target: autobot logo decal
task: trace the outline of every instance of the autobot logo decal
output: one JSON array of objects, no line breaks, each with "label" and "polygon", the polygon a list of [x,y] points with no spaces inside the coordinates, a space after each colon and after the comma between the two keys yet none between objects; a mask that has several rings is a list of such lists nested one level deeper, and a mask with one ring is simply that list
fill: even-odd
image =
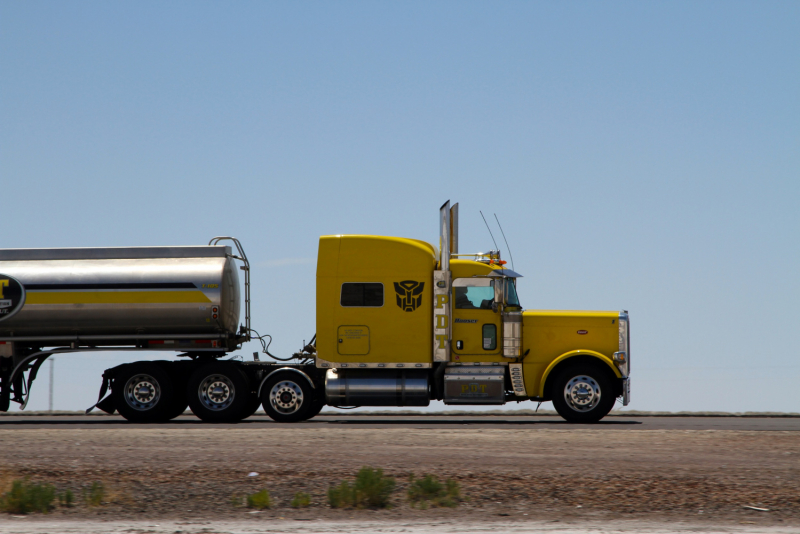
[{"label": "autobot logo decal", "polygon": [[25,300],[25,290],[21,283],[12,277],[0,274],[0,321],[9,318],[21,309]]},{"label": "autobot logo decal", "polygon": [[411,312],[421,305],[422,301],[422,294],[424,287],[424,282],[419,282],[407,280],[400,282],[395,282],[394,285],[396,293],[397,305],[406,312]]}]

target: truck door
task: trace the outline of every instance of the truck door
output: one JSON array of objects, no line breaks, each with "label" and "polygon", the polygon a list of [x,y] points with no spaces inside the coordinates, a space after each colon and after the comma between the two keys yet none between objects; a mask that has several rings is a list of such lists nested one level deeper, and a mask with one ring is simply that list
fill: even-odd
[{"label": "truck door", "polygon": [[495,298],[494,281],[487,278],[459,278],[453,281],[453,306],[452,347],[453,361],[492,361],[502,353],[502,347],[501,314],[493,311],[492,306]]}]

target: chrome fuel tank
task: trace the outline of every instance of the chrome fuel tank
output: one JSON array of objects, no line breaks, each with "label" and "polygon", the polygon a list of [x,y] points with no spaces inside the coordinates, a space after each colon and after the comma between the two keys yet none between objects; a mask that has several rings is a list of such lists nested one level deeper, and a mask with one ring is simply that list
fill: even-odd
[{"label": "chrome fuel tank", "polygon": [[430,389],[428,372],[421,370],[384,369],[360,370],[329,369],[326,374],[325,382],[326,402],[332,406],[428,406],[430,399]]},{"label": "chrome fuel tank", "polygon": [[0,307],[21,304],[20,308],[4,316],[0,312],[0,337],[86,335],[233,334],[237,331],[241,304],[238,271],[231,255],[231,248],[223,246],[179,247],[75,248],[69,249],[0,249],[0,291],[4,286],[21,294],[19,303],[0,297]]}]

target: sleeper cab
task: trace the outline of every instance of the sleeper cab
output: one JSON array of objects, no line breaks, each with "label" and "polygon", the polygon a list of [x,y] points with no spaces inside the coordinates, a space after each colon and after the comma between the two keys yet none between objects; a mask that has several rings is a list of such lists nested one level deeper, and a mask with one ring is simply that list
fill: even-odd
[{"label": "sleeper cab", "polygon": [[317,271],[317,355],[321,360],[340,363],[412,363],[430,364],[432,359],[432,280],[436,262],[434,246],[419,240],[377,236],[337,235],[320,237]]}]

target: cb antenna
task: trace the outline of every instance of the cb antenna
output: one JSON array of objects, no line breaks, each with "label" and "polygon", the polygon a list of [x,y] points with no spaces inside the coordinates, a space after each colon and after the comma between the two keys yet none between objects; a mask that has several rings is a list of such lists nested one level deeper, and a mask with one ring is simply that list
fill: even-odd
[{"label": "cb antenna", "polygon": [[512,265],[512,271],[514,268],[513,256],[512,254],[503,230],[498,218],[497,217],[496,212],[494,215],[502,234],[508,250]]},{"label": "cb antenna", "polygon": [[482,211],[478,210],[481,215],[486,225],[495,246],[495,250],[499,250],[499,248],[497,245],[490,228],[487,221],[486,220],[482,213]]}]

